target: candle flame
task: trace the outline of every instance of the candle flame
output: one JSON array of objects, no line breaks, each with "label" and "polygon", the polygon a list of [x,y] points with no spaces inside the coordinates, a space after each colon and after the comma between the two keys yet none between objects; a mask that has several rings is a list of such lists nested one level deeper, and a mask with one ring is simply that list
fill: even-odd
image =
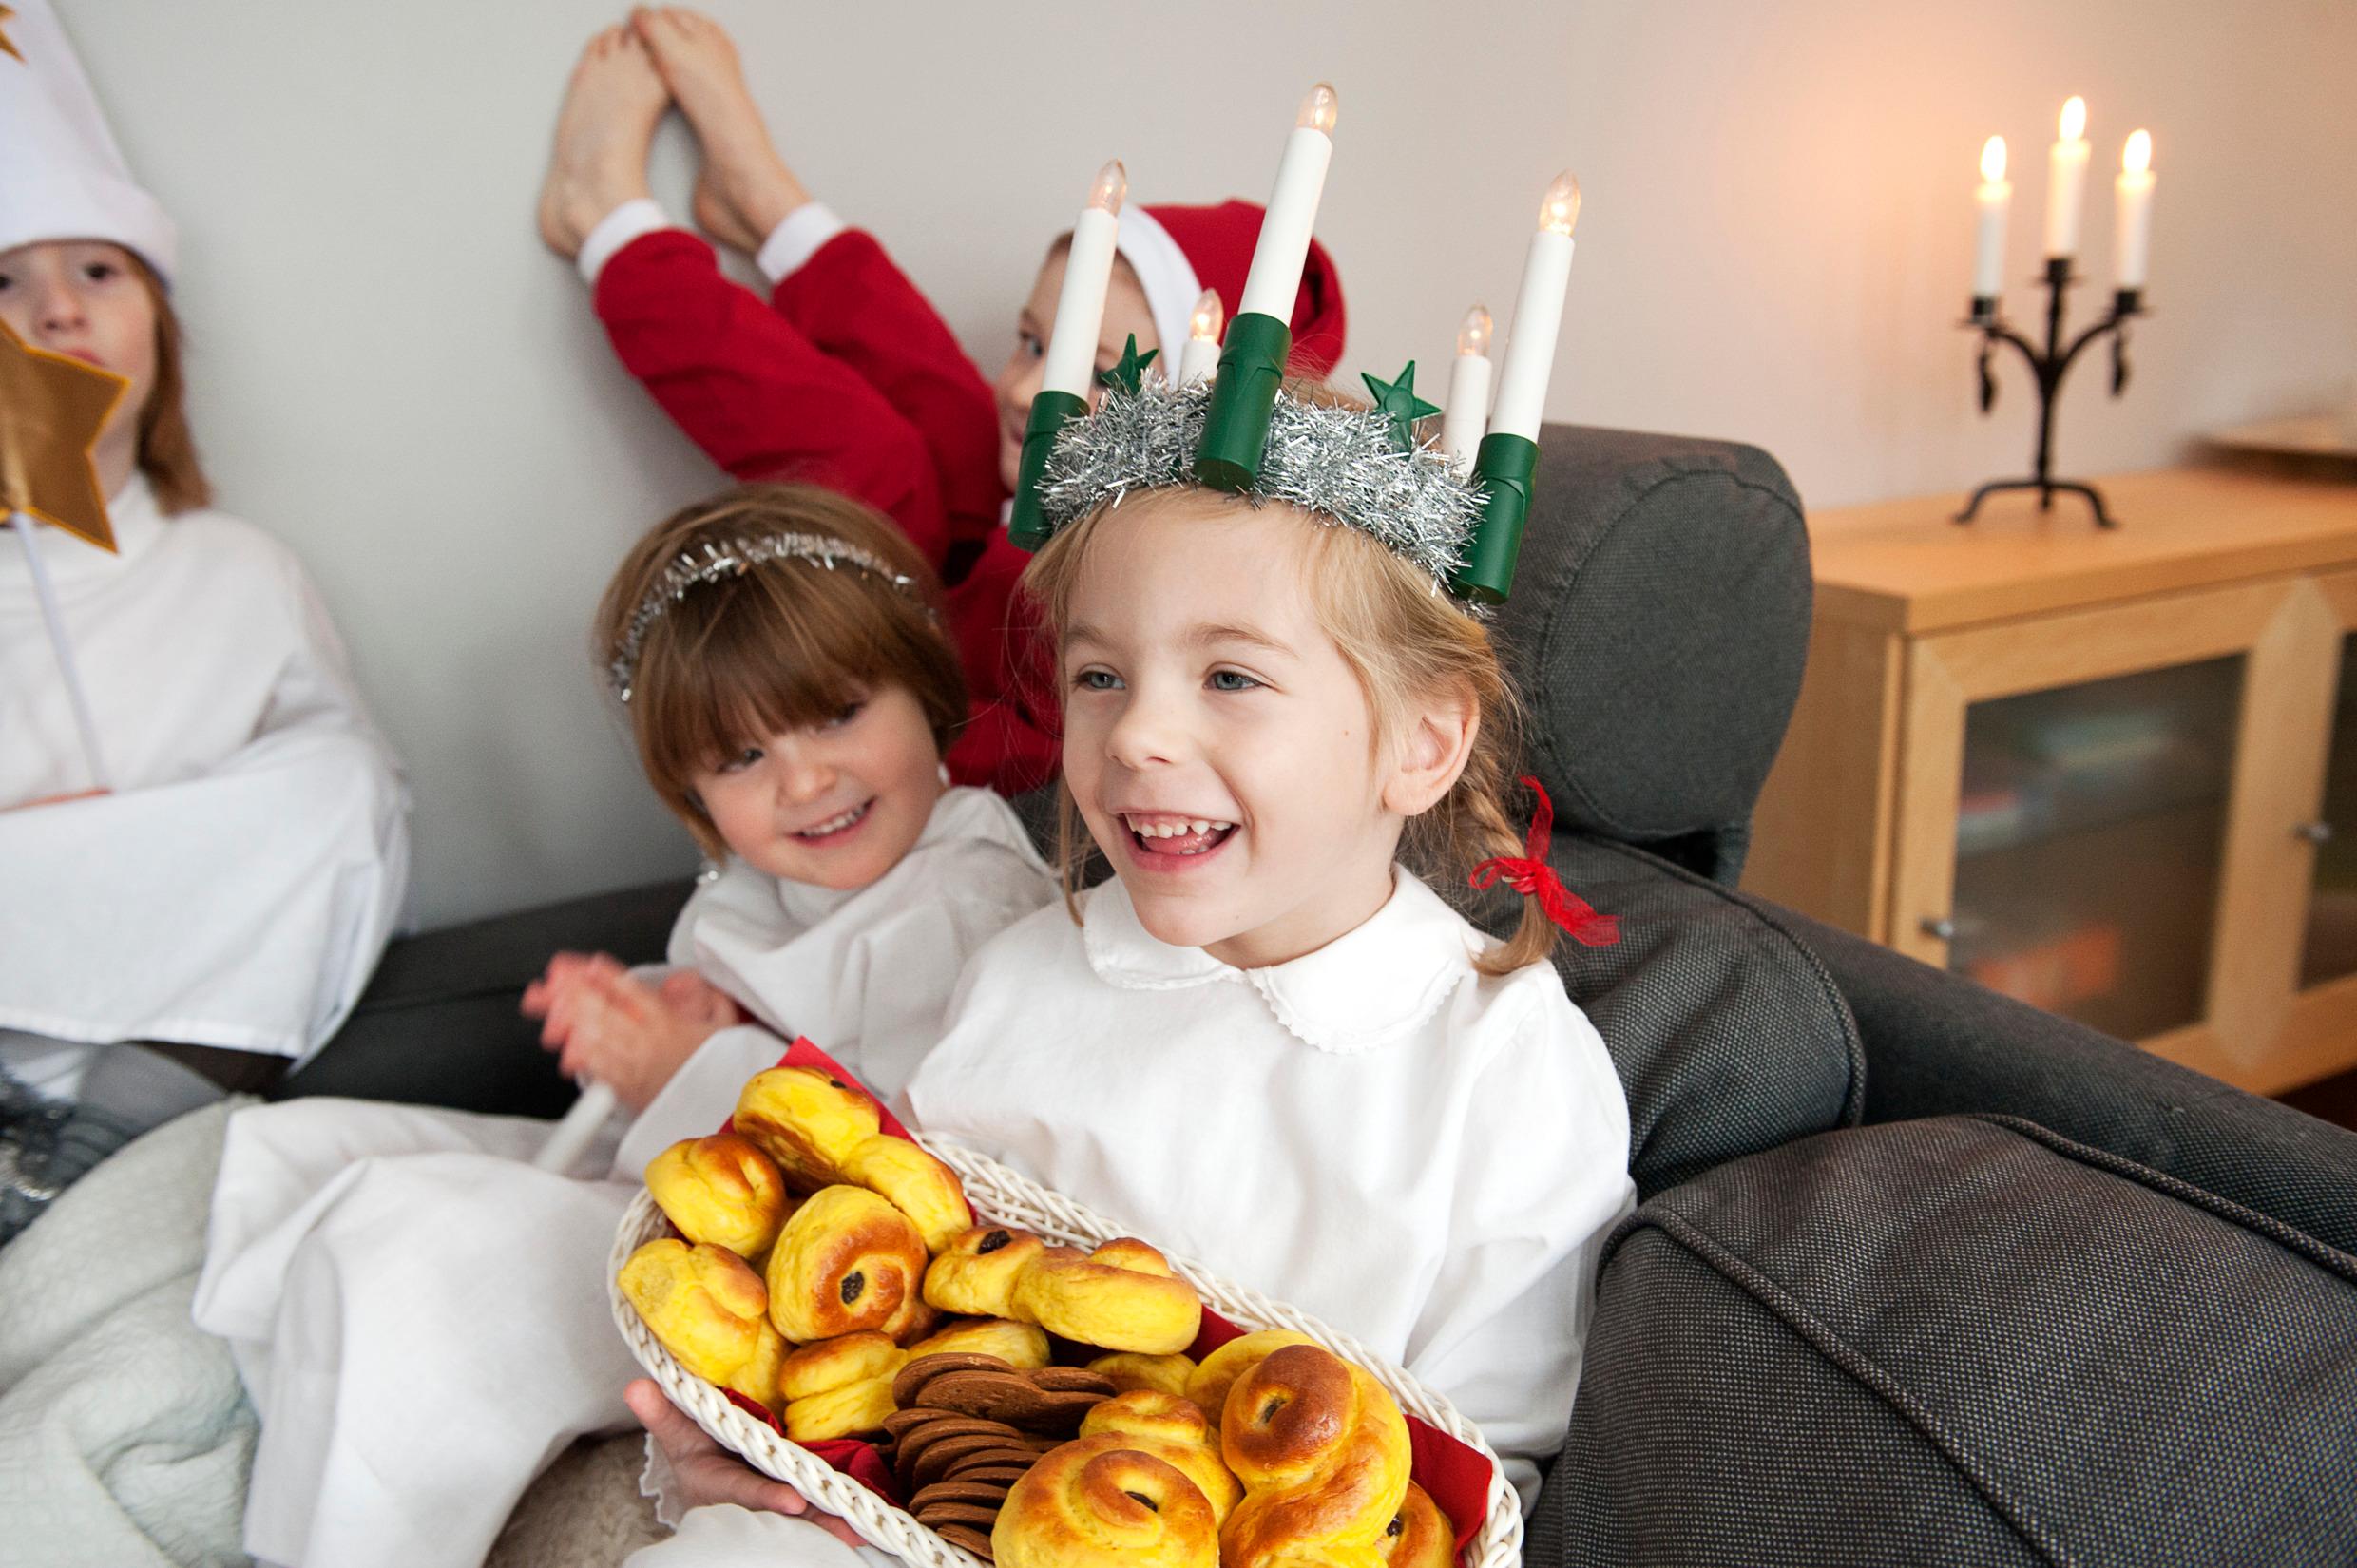
[{"label": "candle flame", "polygon": [[1338,112],[1338,98],[1332,85],[1322,82],[1314,86],[1302,100],[1297,112],[1296,126],[1331,135],[1336,123]]},{"label": "candle flame", "polygon": [[1120,159],[1114,159],[1106,163],[1098,172],[1092,184],[1087,201],[1087,207],[1104,211],[1118,217],[1126,197],[1127,183],[1125,166]]},{"label": "candle flame", "polygon": [[1492,317],[1484,306],[1477,304],[1468,309],[1456,336],[1456,354],[1461,356],[1484,356],[1487,354],[1493,333]]},{"label": "candle flame", "polygon": [[2062,106],[2059,121],[2059,137],[2063,143],[2072,143],[2080,140],[2083,136],[2087,121],[2087,108],[2083,98],[2074,94]]},{"label": "candle flame", "polygon": [[1224,322],[1224,310],[1217,291],[1206,288],[1198,297],[1190,317],[1189,335],[1194,340],[1211,343],[1218,342]]},{"label": "candle flame", "polygon": [[2152,140],[2148,130],[2139,127],[2128,137],[2123,148],[2122,168],[2124,172],[2137,175],[2144,174],[2150,169],[2152,153]]},{"label": "candle flame", "polygon": [[2004,140],[2002,135],[1993,135],[1986,140],[1981,154],[1980,167],[1983,182],[1995,183],[2004,181],[2007,163],[2007,151]]},{"label": "candle flame", "polygon": [[1557,176],[1546,191],[1540,209],[1539,225],[1542,229],[1568,237],[1572,234],[1581,209],[1581,198],[1579,182],[1570,171],[1566,170]]}]

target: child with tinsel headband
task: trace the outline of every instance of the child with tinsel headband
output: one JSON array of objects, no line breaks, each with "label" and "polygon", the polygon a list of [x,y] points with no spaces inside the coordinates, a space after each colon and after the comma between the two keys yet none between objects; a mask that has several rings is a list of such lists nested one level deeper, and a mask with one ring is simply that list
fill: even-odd
[{"label": "child with tinsel headband", "polygon": [[[1025,561],[1001,524],[1065,263],[1065,240],[1053,244],[1019,311],[1014,353],[987,384],[933,310],[876,240],[815,201],[772,145],[728,35],[712,20],[680,7],[644,8],[590,40],[569,85],[538,216],[546,243],[576,261],[618,354],[680,428],[719,465],[741,479],[789,477],[834,487],[891,514],[950,583],[949,614],[971,691],[973,720],[949,755],[954,776],[1012,793],[1049,781],[1057,764],[1052,648],[1014,589]],[[1109,367],[1131,336],[1175,377],[1191,317],[1208,292],[1225,313],[1236,310],[1262,212],[1256,203],[1231,201],[1216,205],[1128,207],[1095,360]],[[646,156],[659,118],[675,101],[697,133],[704,155],[694,217],[710,238],[752,256],[771,287],[766,300],[722,275],[710,243],[674,225],[648,192]],[[1292,304],[1294,371],[1322,377],[1343,355],[1345,314],[1338,274],[1323,247],[1314,246]]]},{"label": "child with tinsel headband", "polygon": [[[1568,1424],[1603,1240],[1634,1204],[1626,1100],[1605,1045],[1548,959],[1559,938],[1611,944],[1618,927],[1562,886],[1544,860],[1549,811],[1542,794],[1527,843],[1513,827],[1517,708],[1486,621],[1473,605],[1508,590],[1520,511],[1418,438],[1411,375],[1378,384],[1379,410],[1297,384],[1227,399],[1257,368],[1231,338],[1215,385],[1167,389],[1122,369],[1093,412],[1070,412],[1019,509],[1047,540],[1024,578],[1057,639],[1064,699],[1062,794],[1066,898],[1004,932],[968,964],[947,1031],[907,1088],[915,1128],[992,1157],[1208,1271],[1296,1306],[1408,1371],[1483,1428],[1524,1510]],[[632,1394],[680,1475],[681,1501],[740,1504],[690,1509],[676,1538],[633,1558],[640,1568],[828,1558],[840,1550],[812,1520],[747,1511],[802,1501],[725,1463],[641,1384]],[[1455,906],[1469,883],[1523,896],[1516,929],[1493,943]],[[1111,862],[1113,880],[1081,891],[1080,869],[1091,850]]]},{"label": "child with tinsel headband", "polygon": [[746,1079],[776,1062],[797,1033],[816,1041],[880,1095],[893,1097],[934,1041],[962,961],[991,935],[1052,897],[1051,880],[1008,805],[987,791],[948,786],[940,755],[965,715],[964,692],[923,561],[889,522],[854,501],[808,487],[748,487],[684,509],[641,541],[616,575],[598,616],[600,661],[626,714],[647,778],[718,866],[684,908],[671,940],[669,976],[633,974],[609,956],[559,955],[526,998],[569,1071],[595,1079],[636,1113],[603,1180],[575,1181],[531,1165],[548,1123],[336,1100],[302,1100],[237,1113],[229,1123],[195,1314],[200,1327],[229,1339],[260,1417],[244,1544],[267,1563],[457,1568],[480,1562],[532,1476],[576,1436],[628,1423],[621,1395],[634,1367],[607,1314],[601,1274],[615,1230],[648,1160],[680,1138],[708,1135],[727,1118]]}]

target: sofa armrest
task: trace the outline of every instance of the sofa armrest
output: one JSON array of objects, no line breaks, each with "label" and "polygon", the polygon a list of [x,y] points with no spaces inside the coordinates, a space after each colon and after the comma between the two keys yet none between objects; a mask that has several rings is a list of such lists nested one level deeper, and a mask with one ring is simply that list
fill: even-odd
[{"label": "sofa armrest", "polygon": [[2357,1135],[2150,1055],[2121,1041],[1989,991],[1977,984],[1794,913],[1787,918],[1830,970],[1855,1016],[1866,1058],[1866,1122],[1884,1122],[1960,1113],[1996,1113],[2021,1117],[2071,1138],[2158,1170],[2288,1223],[2343,1251],[2357,1252]]}]

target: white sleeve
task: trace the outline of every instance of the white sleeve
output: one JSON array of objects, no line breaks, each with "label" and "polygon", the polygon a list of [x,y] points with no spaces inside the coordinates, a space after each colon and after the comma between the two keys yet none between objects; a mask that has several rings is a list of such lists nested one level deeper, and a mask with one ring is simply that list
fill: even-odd
[{"label": "white sleeve", "polygon": [[1605,1234],[1633,1205],[1625,1098],[1600,1037],[1548,972],[1500,1050],[1491,1053],[1473,1089],[1447,1252],[1410,1344],[1408,1368],[1483,1429],[1527,1511],[1537,1498],[1538,1460],[1555,1452],[1563,1439],[1581,1371],[1582,1344],[1593,1308],[1596,1270]]},{"label": "white sleeve", "polygon": [[623,1568],[897,1568],[901,1560],[872,1546],[851,1547],[808,1520],[773,1513],[752,1511],[731,1504],[715,1504],[688,1509],[672,1538],[636,1551],[624,1559]]}]

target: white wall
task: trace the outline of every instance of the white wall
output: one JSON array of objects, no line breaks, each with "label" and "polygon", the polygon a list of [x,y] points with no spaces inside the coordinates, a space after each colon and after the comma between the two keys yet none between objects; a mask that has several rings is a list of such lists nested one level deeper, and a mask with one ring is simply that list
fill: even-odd
[{"label": "white wall", "polygon": [[[739,39],[775,134],[813,188],[885,238],[986,367],[998,364],[1039,254],[1108,153],[1127,158],[1139,200],[1262,196],[1297,94],[1325,75],[1344,105],[1321,231],[1344,268],[1352,321],[1347,375],[1440,359],[1468,301],[1507,313],[1539,193],[1560,165],[1579,170],[1587,200],[1550,412],[1554,418],[1744,438],[1776,452],[1814,506],[1957,487],[2021,468],[2032,439],[2030,389],[2010,365],[1994,419],[1973,412],[1970,339],[1953,326],[1968,294],[1975,158],[1985,134],[2003,132],[2018,160],[2010,275],[2032,273],[2054,110],[2078,91],[2093,111],[2085,311],[2107,297],[2111,170],[2127,129],[2152,127],[2159,175],[2150,299],[2128,396],[2107,402],[2099,364],[2081,369],[2065,400],[2060,460],[2089,474],[2170,461],[2199,430],[2347,396],[2357,358],[2357,8],[2342,0],[1983,0],[1983,4],[1557,2],[1489,10],[1387,0],[1314,5],[814,4],[711,0]],[[341,0],[61,0],[133,164],[181,219],[197,427],[224,504],[289,538],[317,574],[417,790],[417,912],[428,926],[686,870],[693,856],[645,791],[599,697],[585,653],[585,616],[624,541],[715,477],[613,363],[571,271],[537,244],[531,212],[561,90],[579,43],[617,9],[592,0],[361,6]],[[693,148],[676,123],[658,144],[658,190],[683,212]]]}]

